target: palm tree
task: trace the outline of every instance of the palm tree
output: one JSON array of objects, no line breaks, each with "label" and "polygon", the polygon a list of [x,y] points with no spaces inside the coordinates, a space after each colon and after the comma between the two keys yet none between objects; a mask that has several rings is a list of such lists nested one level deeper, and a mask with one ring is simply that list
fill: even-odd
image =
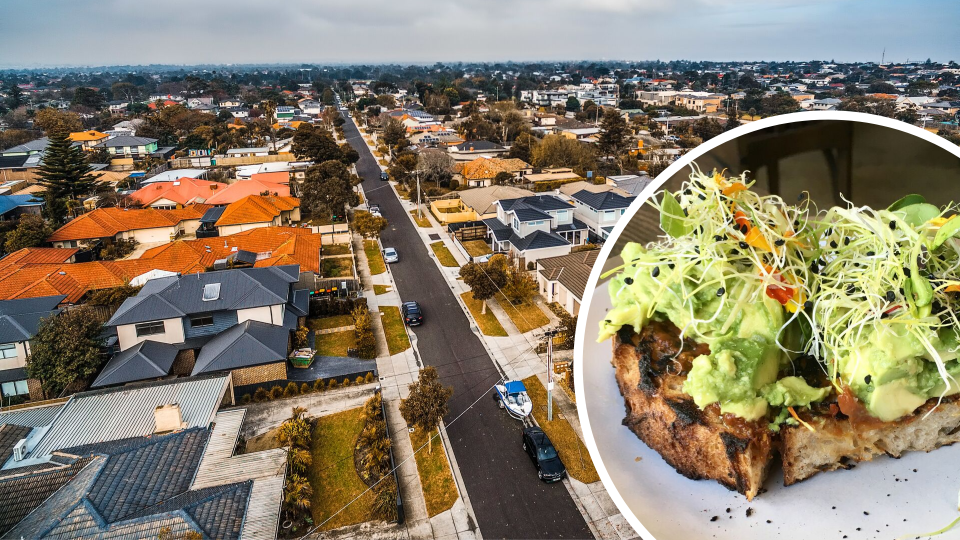
[{"label": "palm tree", "polygon": [[293,510],[294,513],[304,510],[309,510],[311,506],[311,498],[314,492],[307,479],[297,474],[293,474],[288,477],[285,487],[284,501],[288,508],[288,511]]},{"label": "palm tree", "polygon": [[307,468],[312,464],[312,454],[308,450],[300,448],[293,448],[288,451],[288,462],[291,470],[298,474],[306,472]]},{"label": "palm tree", "polygon": [[274,101],[268,100],[263,103],[264,110],[264,114],[269,124],[274,153],[276,153],[276,139],[274,125],[277,105]]}]

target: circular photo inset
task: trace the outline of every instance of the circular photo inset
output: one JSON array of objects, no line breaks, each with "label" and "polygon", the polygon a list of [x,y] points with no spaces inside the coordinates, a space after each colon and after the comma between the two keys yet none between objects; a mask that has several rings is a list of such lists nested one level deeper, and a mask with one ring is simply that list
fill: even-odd
[{"label": "circular photo inset", "polygon": [[647,187],[604,245],[587,287],[577,331],[574,372],[579,411],[588,447],[607,490],[631,524],[644,539],[890,538],[923,537],[949,526],[958,516],[960,441],[960,230],[960,148],[920,128],[870,114],[797,113],[759,121],[719,136],[677,161]]}]

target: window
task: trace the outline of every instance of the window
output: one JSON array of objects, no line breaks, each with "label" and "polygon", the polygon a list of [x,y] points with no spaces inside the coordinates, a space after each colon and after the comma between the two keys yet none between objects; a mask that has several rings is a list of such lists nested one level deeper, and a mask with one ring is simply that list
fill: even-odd
[{"label": "window", "polygon": [[153,321],[155,322],[140,323],[135,325],[136,333],[138,337],[142,337],[147,336],[161,334],[165,334],[165,329],[163,321]]},{"label": "window", "polygon": [[30,394],[26,379],[21,381],[17,381],[2,383],[1,389],[4,397]]},{"label": "window", "polygon": [[195,328],[200,327],[212,326],[214,322],[212,315],[208,315],[204,316],[199,316],[191,317],[190,320],[191,327]]},{"label": "window", "polygon": [[557,213],[557,219],[559,220],[563,220],[567,219],[569,210],[559,210]]},{"label": "window", "polygon": [[8,343],[4,344],[0,344],[0,358],[8,359],[11,358],[17,358],[18,354],[14,343]]},{"label": "window", "polygon": [[515,217],[513,221],[513,228],[519,230],[520,227],[520,223],[519,219]]},{"label": "window", "polygon": [[612,210],[604,210],[606,211],[602,211],[602,218],[604,221],[611,220],[616,218],[616,211]]}]

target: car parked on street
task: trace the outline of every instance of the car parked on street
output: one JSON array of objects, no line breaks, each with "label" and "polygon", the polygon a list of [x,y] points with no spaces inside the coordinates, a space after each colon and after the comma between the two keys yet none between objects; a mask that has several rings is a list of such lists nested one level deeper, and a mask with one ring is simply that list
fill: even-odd
[{"label": "car parked on street", "polygon": [[381,211],[379,205],[375,204],[371,204],[369,207],[369,213],[377,217],[382,217]]},{"label": "car parked on street", "polygon": [[562,480],[567,474],[565,467],[559,457],[555,448],[545,433],[538,427],[528,427],[522,431],[522,447],[537,468],[539,478],[543,481],[548,483]]},{"label": "car parked on street", "polygon": [[380,180],[383,181],[388,181],[389,179],[389,174],[386,172],[384,171],[380,173]]},{"label": "car parked on street", "polygon": [[409,326],[417,326],[423,323],[423,313],[418,302],[412,301],[408,302],[404,302],[401,307],[401,310],[405,324]]},{"label": "car parked on street", "polygon": [[395,248],[389,247],[383,250],[383,255],[385,263],[394,263],[399,262],[399,255]]}]

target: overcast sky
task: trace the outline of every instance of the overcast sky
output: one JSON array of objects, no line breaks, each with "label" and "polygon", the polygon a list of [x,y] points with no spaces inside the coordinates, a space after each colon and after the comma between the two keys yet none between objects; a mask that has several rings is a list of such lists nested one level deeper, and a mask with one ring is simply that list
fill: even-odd
[{"label": "overcast sky", "polygon": [[279,63],[413,63],[443,61],[570,60],[585,59],[798,60],[879,61],[885,47],[887,60],[927,59],[960,61],[960,0],[858,0],[486,0],[474,3],[445,0],[168,0],[157,2],[126,0],[1,0],[0,5],[0,67],[95,66],[116,64]]}]

